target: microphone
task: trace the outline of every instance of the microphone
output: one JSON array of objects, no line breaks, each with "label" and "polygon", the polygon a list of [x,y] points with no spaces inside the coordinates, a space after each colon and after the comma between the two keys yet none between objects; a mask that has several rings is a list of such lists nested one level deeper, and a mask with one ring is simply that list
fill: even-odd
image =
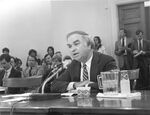
[{"label": "microphone", "polygon": [[62,71],[62,67],[58,68],[56,70],[56,72],[55,72],[43,82],[42,89],[42,94],[44,94],[44,91],[46,83],[50,81],[53,77],[55,77],[56,74],[57,76],[59,72]]},{"label": "microphone", "polygon": [[62,67],[62,63],[58,63],[60,64],[56,64],[52,70],[51,73],[53,73],[61,67]]}]

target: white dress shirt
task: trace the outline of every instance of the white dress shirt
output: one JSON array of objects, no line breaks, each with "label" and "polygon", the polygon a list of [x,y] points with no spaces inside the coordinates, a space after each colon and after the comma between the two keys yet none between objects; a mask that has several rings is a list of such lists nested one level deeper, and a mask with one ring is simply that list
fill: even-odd
[{"label": "white dress shirt", "polygon": [[[89,81],[90,80],[90,76],[91,62],[93,57],[93,53],[92,55],[89,59],[85,64],[87,65],[88,77]],[[83,81],[83,63],[81,63],[81,67],[80,71],[81,69],[80,74],[80,80]],[[74,90],[73,85],[75,82],[70,82],[67,88],[68,92],[69,90],[73,90],[73,88]]]},{"label": "white dress shirt", "polygon": [[5,70],[5,73],[3,79],[6,78],[8,78],[10,74],[12,67],[12,66],[7,70]]},{"label": "white dress shirt", "polygon": [[137,40],[138,42],[138,50],[140,47],[140,41],[141,43],[141,47],[143,50],[143,39],[139,40]]},{"label": "white dress shirt", "polygon": [[[127,39],[125,35],[124,40],[124,46],[126,46],[127,45],[126,40]],[[121,46],[123,43],[123,38],[121,38]]]}]

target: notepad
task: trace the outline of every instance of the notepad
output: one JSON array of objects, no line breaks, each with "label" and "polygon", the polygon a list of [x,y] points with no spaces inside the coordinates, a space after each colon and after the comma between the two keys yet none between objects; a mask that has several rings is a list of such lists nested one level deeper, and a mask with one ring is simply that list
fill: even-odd
[{"label": "notepad", "polygon": [[1,87],[0,85],[0,92],[7,90],[6,89],[6,87]]}]

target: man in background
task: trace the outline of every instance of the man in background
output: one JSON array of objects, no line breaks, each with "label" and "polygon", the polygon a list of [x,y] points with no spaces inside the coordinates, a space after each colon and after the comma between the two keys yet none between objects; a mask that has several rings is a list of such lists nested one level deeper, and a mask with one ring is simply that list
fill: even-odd
[{"label": "man in background", "polygon": [[138,68],[140,69],[139,74],[139,79],[138,77],[137,82],[136,89],[140,90],[141,88],[141,90],[148,89],[150,83],[149,82],[150,79],[148,78],[150,77],[149,74],[149,66],[150,50],[150,42],[148,40],[144,39],[144,34],[142,30],[137,30],[136,33],[136,38],[132,44],[132,51],[134,59],[133,67],[134,69]]},{"label": "man in background", "polygon": [[5,48],[2,49],[2,53],[5,54],[9,54],[9,49],[5,47]]},{"label": "man in background", "polygon": [[119,34],[119,38],[117,42],[116,40],[115,47],[115,52],[114,52],[117,57],[118,61],[118,65],[120,70],[128,70],[132,68],[132,62],[131,47],[132,39],[127,37],[127,30],[123,29],[120,29]]},{"label": "man in background", "polygon": [[[3,81],[4,79],[11,78],[21,78],[21,73],[22,72],[18,71],[12,67],[11,62],[11,56],[8,54],[2,54],[0,57],[0,63],[4,71],[2,72],[0,78],[0,83],[2,87]],[[13,94],[20,93],[20,89],[18,88],[8,88],[7,91],[8,94]]]},{"label": "man in background", "polygon": [[91,87],[91,90],[95,92],[99,91],[98,86],[97,79],[97,75],[98,75],[103,71],[108,71],[114,69],[116,69],[116,64],[114,59],[110,56],[102,54],[98,52],[94,52],[93,49],[94,45],[93,40],[91,40],[88,34],[82,31],[73,31],[67,35],[67,45],[69,49],[73,59],[72,63],[69,66],[65,72],[61,74],[58,78],[52,82],[51,91],[54,92],[65,92],[76,89],[78,87],[82,87],[87,86]]}]

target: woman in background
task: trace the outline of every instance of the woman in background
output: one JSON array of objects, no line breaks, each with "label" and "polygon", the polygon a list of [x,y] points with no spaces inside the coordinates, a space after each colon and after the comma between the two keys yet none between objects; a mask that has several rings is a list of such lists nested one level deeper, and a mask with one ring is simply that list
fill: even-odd
[{"label": "woman in background", "polygon": [[104,54],[106,54],[105,47],[102,45],[101,40],[99,36],[95,36],[94,39],[95,46],[94,50]]},{"label": "woman in background", "polygon": [[31,56],[29,55],[27,59],[27,66],[23,71],[23,77],[27,77],[36,76],[43,75],[44,72],[42,67],[39,65],[38,66],[38,62],[36,56]]}]

